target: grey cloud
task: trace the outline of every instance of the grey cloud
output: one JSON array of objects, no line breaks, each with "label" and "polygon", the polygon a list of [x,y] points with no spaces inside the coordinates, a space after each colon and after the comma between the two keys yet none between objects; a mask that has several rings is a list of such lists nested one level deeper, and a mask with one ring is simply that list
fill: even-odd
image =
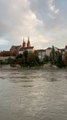
[{"label": "grey cloud", "polygon": [[[7,41],[6,43],[9,42],[9,46],[13,44],[21,44],[22,41],[22,38],[23,36],[26,37],[26,36],[31,36],[31,41],[33,43],[33,45],[35,45],[35,47],[37,47],[37,44],[39,42],[39,45],[38,45],[39,47],[45,47],[46,46],[47,47],[48,43],[50,47],[51,44],[53,44],[55,42],[56,43],[58,41],[59,37],[58,38],[56,36],[57,36],[59,35],[62,36],[62,31],[65,30],[64,32],[63,35],[67,34],[65,32],[67,31],[65,30],[66,28],[65,27],[66,27],[66,21],[64,25],[65,18],[64,20],[61,19],[62,18],[61,15],[58,16],[59,17],[53,20],[49,18],[48,13],[49,13],[47,4],[48,5],[48,0],[42,0],[40,1],[40,0],[0,0],[0,42],[2,42],[2,39],[3,39]],[[0,45],[1,47],[0,48],[3,48],[3,45],[4,45],[4,48],[9,48],[7,43],[7,45],[4,45],[5,44],[5,41],[3,45]],[[54,36],[54,32],[55,30],[58,30]],[[63,28],[61,29],[61,32],[59,32],[60,28]],[[62,39],[63,37],[61,37]],[[55,39],[57,39],[57,41]],[[65,41],[64,44],[65,44]],[[65,26],[63,27],[63,26]],[[63,41],[63,40],[62,40]],[[52,42],[52,43],[51,43]]]}]

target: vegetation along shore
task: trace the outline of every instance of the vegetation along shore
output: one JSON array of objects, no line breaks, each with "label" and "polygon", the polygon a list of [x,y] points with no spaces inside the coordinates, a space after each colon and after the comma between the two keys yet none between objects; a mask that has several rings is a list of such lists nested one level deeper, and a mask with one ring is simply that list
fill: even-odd
[{"label": "vegetation along shore", "polygon": [[22,67],[30,68],[33,67],[45,67],[43,66],[49,67],[47,66],[54,67],[52,66],[60,68],[66,68],[67,66],[67,51],[65,51],[63,55],[62,50],[61,52],[59,51],[55,51],[55,47],[53,45],[49,56],[45,54],[43,58],[39,58],[39,55],[37,51],[36,50],[33,52],[29,52],[26,50],[22,53],[24,54],[20,54],[12,56],[7,57],[7,55],[5,55],[5,59],[4,60],[4,56],[0,56],[1,57],[3,57],[3,59],[0,59],[0,68],[3,64],[5,66],[6,65],[10,65],[12,67],[17,67],[15,66]]}]

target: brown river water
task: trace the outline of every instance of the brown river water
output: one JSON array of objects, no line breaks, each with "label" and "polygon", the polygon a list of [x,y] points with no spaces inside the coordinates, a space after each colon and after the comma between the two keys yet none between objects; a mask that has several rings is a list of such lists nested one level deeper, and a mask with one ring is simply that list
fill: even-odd
[{"label": "brown river water", "polygon": [[16,69],[1,69],[0,67],[0,120],[67,120],[67,69],[33,69],[28,70]]}]

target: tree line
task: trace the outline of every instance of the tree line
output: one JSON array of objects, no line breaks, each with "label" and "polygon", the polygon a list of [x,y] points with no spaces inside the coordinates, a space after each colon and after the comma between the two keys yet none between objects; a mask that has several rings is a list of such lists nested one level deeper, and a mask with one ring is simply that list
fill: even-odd
[{"label": "tree line", "polygon": [[0,64],[10,64],[11,66],[15,66],[17,64],[21,65],[19,66],[28,67],[43,66],[45,64],[51,63],[49,64],[54,65],[60,68],[67,67],[67,50],[65,53],[64,51],[64,55],[62,51],[61,52],[57,51],[56,52],[54,46],[52,46],[52,49],[50,53],[50,56],[45,55],[43,59],[41,60],[39,59],[38,52],[34,51],[32,54],[32,52],[24,51],[23,54],[16,55],[14,59],[10,58],[10,57],[6,60],[4,61],[0,60]]}]

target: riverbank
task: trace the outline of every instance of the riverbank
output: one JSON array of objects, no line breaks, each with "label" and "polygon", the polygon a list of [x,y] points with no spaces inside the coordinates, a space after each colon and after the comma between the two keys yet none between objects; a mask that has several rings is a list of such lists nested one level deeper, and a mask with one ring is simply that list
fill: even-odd
[{"label": "riverbank", "polygon": [[17,65],[13,67],[9,65],[0,65],[0,70],[17,70],[22,69],[24,70],[27,69],[25,70],[29,69],[27,70],[32,69],[46,69],[44,70],[48,69],[46,70],[51,69],[56,69],[54,70],[63,69],[67,69],[67,67],[65,68],[58,68],[57,66],[49,64],[45,64],[42,66],[30,67],[22,67],[19,65]]}]

